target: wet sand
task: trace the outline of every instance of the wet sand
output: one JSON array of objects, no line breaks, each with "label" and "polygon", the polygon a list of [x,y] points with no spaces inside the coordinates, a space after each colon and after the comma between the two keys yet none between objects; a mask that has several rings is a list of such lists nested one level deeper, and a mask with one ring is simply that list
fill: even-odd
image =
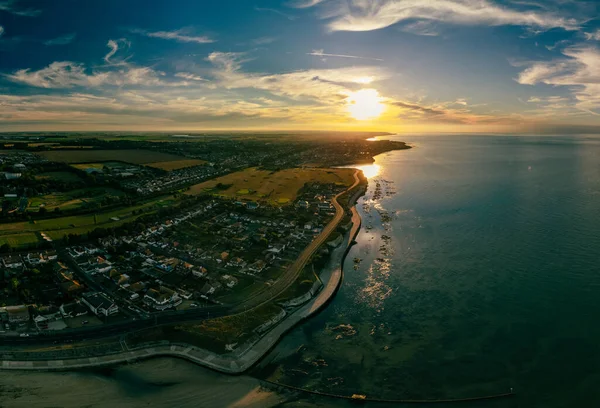
[{"label": "wet sand", "polygon": [[17,372],[3,373],[0,377],[0,407],[12,408],[61,407],[200,407],[272,407],[279,406],[290,398],[261,387],[258,380],[247,376],[226,376],[178,359],[160,358],[104,370],[82,372],[48,373]]}]

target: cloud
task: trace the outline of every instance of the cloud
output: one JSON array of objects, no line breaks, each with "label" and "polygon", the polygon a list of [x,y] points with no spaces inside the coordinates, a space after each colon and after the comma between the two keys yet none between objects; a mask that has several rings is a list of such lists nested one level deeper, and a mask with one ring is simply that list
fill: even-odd
[{"label": "cloud", "polygon": [[260,37],[252,40],[251,41],[252,44],[255,45],[264,45],[272,43],[277,39],[273,37]]},{"label": "cloud", "polygon": [[[421,104],[421,102],[411,102],[394,100],[388,101],[388,105],[394,106],[400,109],[400,113],[398,116],[405,120],[411,120],[419,122],[436,123],[461,124],[492,123],[496,122],[501,123],[503,118],[490,115],[491,114],[481,114],[473,113],[467,106],[467,102],[463,99],[456,99],[458,100],[447,102],[434,104],[429,106]],[[461,108],[456,108],[457,104]]]},{"label": "cloud", "polygon": [[178,42],[189,43],[198,43],[200,44],[213,43],[216,41],[207,36],[203,36],[193,35],[190,33],[190,29],[184,29],[186,28],[172,31],[159,31],[153,32],[145,30],[139,29],[135,29],[129,30],[133,33],[142,35],[147,37],[154,38],[158,38],[166,40],[173,40]]},{"label": "cloud", "polygon": [[0,104],[3,108],[0,118],[0,126],[6,126],[12,123],[23,124],[46,124],[90,125],[98,126],[113,125],[139,126],[139,123],[158,125],[176,126],[180,123],[210,123],[218,121],[228,123],[232,121],[247,120],[264,117],[259,111],[243,104],[229,103],[225,106],[217,101],[193,98],[166,96],[162,94],[137,94],[117,92],[106,96],[82,93],[75,93],[57,96],[53,95],[35,95],[21,96],[0,94]]},{"label": "cloud", "polygon": [[255,7],[255,10],[261,12],[269,12],[277,14],[286,18],[291,21],[295,20],[297,17],[287,14],[276,9],[271,8],[267,8]]},{"label": "cloud", "polygon": [[83,64],[68,61],[54,62],[47,67],[34,72],[29,69],[18,70],[13,74],[5,77],[14,82],[20,82],[32,86],[42,88],[66,88],[74,86],[96,86],[106,81],[106,75],[88,75],[85,71]]},{"label": "cloud", "polygon": [[68,34],[51,39],[44,41],[43,40],[43,44],[50,46],[59,45],[66,45],[70,43],[76,38],[76,34],[74,33],[70,33],[72,34]]},{"label": "cloud", "polygon": [[358,59],[371,60],[380,61],[384,61],[383,59],[367,57],[339,54],[332,54],[324,53],[324,52],[323,48],[319,50],[313,50],[311,53],[307,53],[307,55],[317,56],[322,57],[336,57],[343,58]]},{"label": "cloud", "polygon": [[29,17],[35,17],[41,14],[41,10],[32,8],[22,8],[17,5],[17,1],[13,0],[0,0],[0,11],[2,11],[16,15],[20,16]]},{"label": "cloud", "polygon": [[563,17],[559,15],[548,11],[535,9],[513,9],[495,4],[488,0],[406,0],[402,1],[392,0],[329,0],[315,3],[323,6],[322,18],[329,20],[328,27],[331,31],[368,31],[380,29],[402,22],[413,24],[412,29],[418,28],[413,21],[438,21],[455,24],[468,25],[514,25],[530,27],[542,30],[554,28],[562,28],[568,30],[577,30],[580,24],[576,19]]},{"label": "cloud", "polygon": [[600,49],[594,46],[586,45],[580,45],[567,48],[561,52],[565,56],[551,61],[531,62],[526,64],[527,68],[520,72],[516,80],[521,84],[530,85],[543,84],[566,87],[571,91],[575,98],[575,107],[588,112],[596,114],[600,107]]},{"label": "cloud", "polygon": [[600,41],[600,29],[590,33],[584,33],[585,38],[588,40]]},{"label": "cloud", "polygon": [[40,88],[55,89],[79,87],[90,88],[96,88],[104,85],[117,86],[121,87],[126,85],[156,87],[160,86],[169,87],[189,86],[187,81],[169,81],[164,79],[166,73],[147,67],[140,67],[127,63],[126,60],[115,61],[113,57],[119,51],[122,46],[130,46],[126,39],[109,40],[107,45],[111,50],[103,57],[107,65],[90,71],[82,64],[69,61],[60,61],[54,62],[44,68],[34,71],[30,69],[22,69],[5,76],[8,80]]},{"label": "cloud", "polygon": [[247,60],[245,54],[214,52],[206,59],[216,67],[212,72],[216,81],[213,86],[219,86],[228,89],[253,89],[266,91],[278,96],[283,96],[297,100],[308,99],[323,105],[338,104],[347,97],[349,92],[359,89],[368,77],[368,83],[383,79],[389,76],[386,70],[381,67],[366,66],[329,69],[313,69],[283,73],[268,74],[264,73],[246,73],[241,70],[242,64]]},{"label": "cloud", "polygon": [[395,106],[411,111],[413,111],[432,116],[445,115],[447,112],[443,110],[427,107],[426,107],[413,103],[398,101],[389,103],[394,106]]},{"label": "cloud", "polygon": [[123,38],[116,40],[111,39],[107,42],[107,46],[110,50],[104,57],[104,61],[108,64],[114,65],[123,64],[125,60],[117,61],[112,61],[111,58],[121,49],[125,47],[129,48],[131,44],[130,42]]},{"label": "cloud", "polygon": [[422,20],[411,23],[406,24],[401,27],[402,31],[410,33],[417,35],[426,36],[435,36],[440,35],[433,21]]},{"label": "cloud", "polygon": [[203,78],[202,77],[191,73],[185,72],[180,72],[175,74],[175,77],[181,78],[194,81],[207,81],[207,79]]},{"label": "cloud", "polygon": [[0,37],[2,36],[5,30],[4,30],[3,26],[0,26]]},{"label": "cloud", "polygon": [[290,4],[291,7],[300,8],[308,8],[316,5],[326,0],[296,0],[291,3]]}]

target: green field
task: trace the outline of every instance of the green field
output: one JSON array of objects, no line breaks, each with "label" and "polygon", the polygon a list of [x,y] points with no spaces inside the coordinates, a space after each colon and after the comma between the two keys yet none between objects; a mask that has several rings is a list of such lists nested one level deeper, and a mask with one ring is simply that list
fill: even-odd
[{"label": "green field", "polygon": [[37,235],[33,233],[26,233],[24,234],[16,234],[8,236],[0,236],[0,246],[7,244],[14,248],[27,245],[33,243],[39,242]]},{"label": "green field", "polygon": [[168,171],[176,170],[184,168],[202,165],[206,164],[206,161],[200,160],[191,159],[189,160],[180,160],[163,162],[149,163],[144,164],[150,167],[157,168]]},{"label": "green field", "polygon": [[[20,222],[0,224],[0,241],[16,240],[18,244],[25,245],[26,236],[35,236],[34,232],[44,232],[53,239],[57,239],[69,234],[84,234],[97,228],[110,228],[119,226],[125,223],[133,221],[139,217],[153,212],[163,207],[172,205],[178,200],[172,196],[162,196],[134,206],[98,213],[94,217],[94,214],[79,215],[25,222]],[[133,214],[133,212],[142,209],[146,211],[142,214]]]},{"label": "green field", "polygon": [[140,164],[164,162],[184,161],[189,160],[184,157],[171,154],[148,150],[100,150],[84,149],[82,150],[62,150],[44,151],[37,154],[51,161],[67,163],[92,163],[116,161],[135,164]]},{"label": "green field", "polygon": [[44,206],[49,211],[58,208],[62,210],[66,210],[96,206],[98,206],[101,201],[107,197],[120,197],[126,195],[122,191],[111,188],[88,188],[84,189],[78,189],[63,193],[58,193],[31,198],[29,201],[28,211],[38,211],[40,207]]},{"label": "green field", "polygon": [[54,180],[66,182],[76,182],[81,181],[81,178],[77,175],[73,173],[62,171],[57,171],[55,172],[47,172],[38,174],[36,177],[37,180]]},{"label": "green field", "polygon": [[268,202],[273,205],[285,205],[294,201],[299,190],[308,182],[315,182],[327,184],[331,183],[348,186],[352,185],[354,181],[353,175],[355,170],[347,168],[334,168],[330,169],[318,168],[299,168],[276,171],[260,170],[256,168],[250,168],[230,174],[192,186],[186,194],[195,194],[210,193],[228,198],[242,198]]}]

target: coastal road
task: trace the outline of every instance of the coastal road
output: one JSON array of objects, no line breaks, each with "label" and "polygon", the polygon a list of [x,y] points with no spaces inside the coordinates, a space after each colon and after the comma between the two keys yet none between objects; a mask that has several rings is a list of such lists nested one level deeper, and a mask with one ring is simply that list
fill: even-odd
[{"label": "coastal road", "polygon": [[[1,342],[6,345],[45,343],[56,341],[64,342],[69,341],[83,341],[118,335],[151,327],[177,323],[189,323],[238,314],[261,306],[273,300],[282,294],[294,283],[309,260],[337,227],[344,217],[345,211],[338,201],[339,197],[356,187],[360,182],[358,169],[354,174],[354,182],[352,186],[335,196],[331,201],[336,211],[334,218],[330,221],[320,234],[308,245],[294,262],[287,268],[285,272],[272,286],[254,294],[241,304],[233,305],[221,305],[184,311],[164,312],[153,316],[149,319],[142,319],[120,323],[96,326],[74,330],[69,333],[60,332],[24,337],[3,336]],[[100,287],[86,275],[62,248],[56,248],[59,254],[71,262],[68,262],[91,288],[100,291]]]},{"label": "coastal road", "polygon": [[335,230],[343,219],[345,214],[343,207],[338,203],[338,198],[347,192],[359,185],[360,181],[358,175],[360,170],[356,170],[353,176],[355,181],[352,186],[335,196],[331,202],[335,208],[336,212],[334,217],[318,236],[307,246],[299,256],[287,269],[284,274],[270,287],[253,295],[244,302],[238,305],[232,307],[232,314],[240,313],[263,305],[271,301],[282,294],[295,282],[308,261],[320,247]]}]

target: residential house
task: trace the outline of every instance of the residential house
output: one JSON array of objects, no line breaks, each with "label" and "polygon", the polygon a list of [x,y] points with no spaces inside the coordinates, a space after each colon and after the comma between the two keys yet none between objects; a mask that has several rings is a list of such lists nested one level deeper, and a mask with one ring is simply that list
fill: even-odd
[{"label": "residential house", "polygon": [[18,268],[23,267],[23,262],[20,256],[16,255],[7,255],[2,258],[2,263],[4,267],[14,269]]},{"label": "residential house", "polygon": [[94,314],[107,316],[112,315],[118,312],[118,306],[103,293],[95,292],[89,292],[82,295],[82,302],[90,308]]}]

